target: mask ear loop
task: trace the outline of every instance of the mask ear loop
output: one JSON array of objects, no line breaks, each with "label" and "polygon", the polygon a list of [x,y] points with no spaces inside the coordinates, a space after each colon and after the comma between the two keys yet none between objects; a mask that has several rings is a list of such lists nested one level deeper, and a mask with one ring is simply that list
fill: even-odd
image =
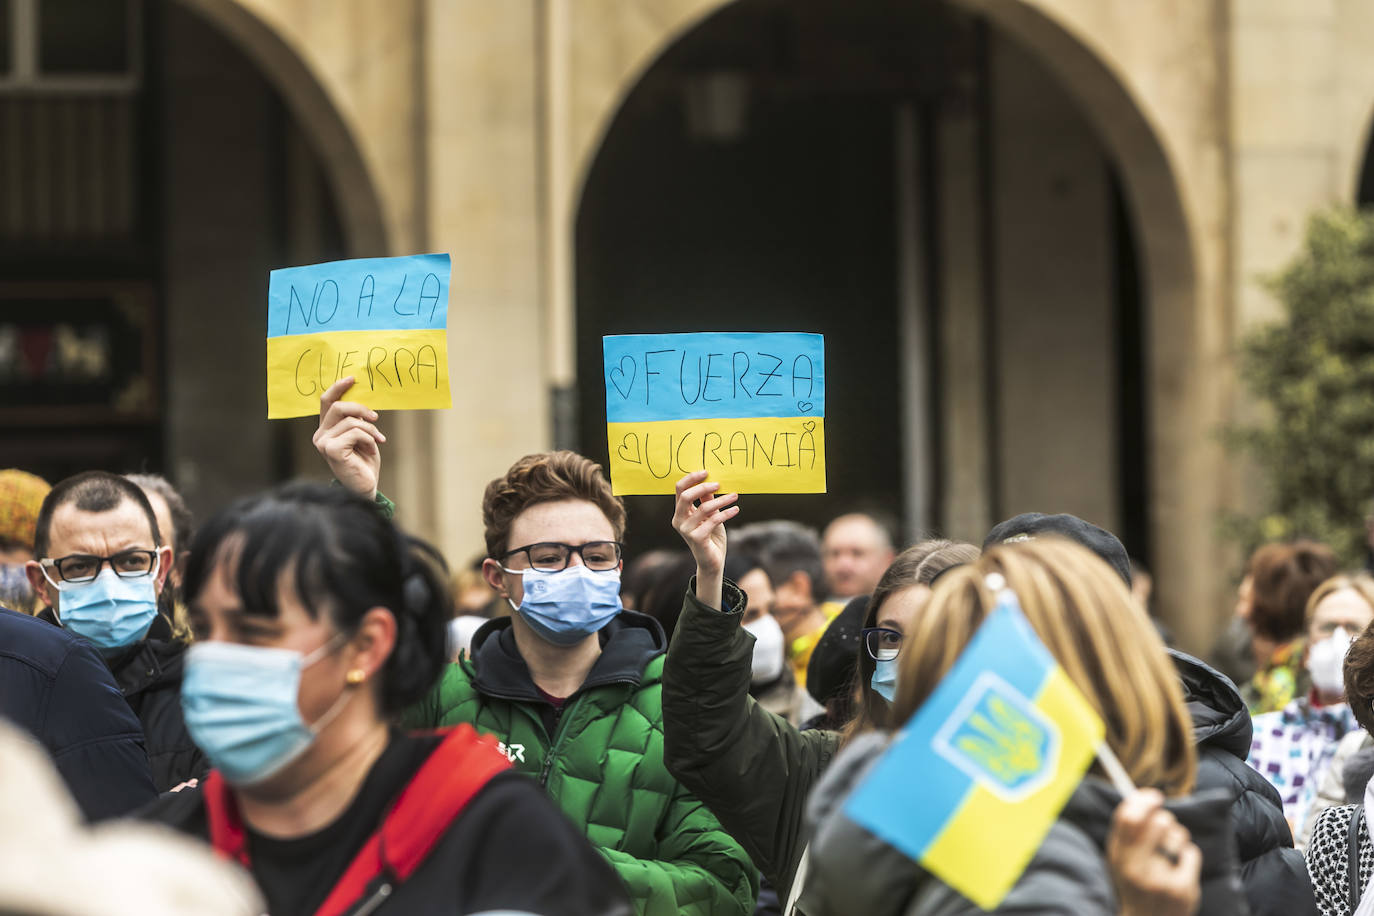
[{"label": "mask ear loop", "polygon": [[[504,573],[511,575],[517,575],[521,577],[523,583],[523,576],[524,570],[514,570],[506,567],[502,564],[500,567]],[[513,612],[518,612],[519,606],[511,600],[509,593],[502,596],[507,603],[511,608]]]},{"label": "mask ear loop", "polygon": [[[306,726],[316,738],[342,711],[354,694],[352,687],[359,686],[362,682],[357,684],[347,682],[341,694],[317,721]],[[303,658],[300,671],[302,672],[339,648],[349,640],[346,633],[339,633]],[[299,678],[296,691],[299,695]]]},{"label": "mask ear loop", "polygon": [[40,560],[40,569],[44,578],[57,592],[61,593],[64,589],[63,584],[54,581],[49,577],[48,572],[49,567],[42,565]]}]

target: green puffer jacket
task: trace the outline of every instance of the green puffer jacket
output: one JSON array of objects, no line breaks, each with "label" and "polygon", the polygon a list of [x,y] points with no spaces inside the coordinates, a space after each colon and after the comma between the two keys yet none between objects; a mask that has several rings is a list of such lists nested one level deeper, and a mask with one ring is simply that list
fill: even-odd
[{"label": "green puffer jacket", "polygon": [[739,841],[785,901],[809,836],[805,815],[808,794],[839,748],[839,734],[823,730],[799,731],[785,720],[763,709],[749,694],[754,637],[741,626],[747,596],[730,581],[725,580],[723,612],[700,604],[689,587],[665,665],[663,707],[667,730],[667,768],[716,813],[725,829]]},{"label": "green puffer jacket", "polygon": [[581,688],[567,700],[560,715],[540,695],[516,646],[509,618],[493,620],[474,634],[473,655],[451,666],[431,696],[407,712],[404,725],[421,728],[440,727],[466,722],[497,737],[517,770],[539,780],[563,811],[609,859],[626,887],[638,913],[659,916],[752,913],[757,895],[757,874],[747,855],[705,806],[670,776],[663,760],[663,725],[660,696],[665,638],[656,620],[627,610],[602,629],[602,653]]}]

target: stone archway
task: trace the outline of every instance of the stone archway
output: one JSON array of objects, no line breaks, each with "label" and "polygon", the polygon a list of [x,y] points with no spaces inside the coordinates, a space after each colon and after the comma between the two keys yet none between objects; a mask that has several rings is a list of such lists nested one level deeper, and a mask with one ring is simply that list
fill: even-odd
[{"label": "stone archway", "polygon": [[[1194,228],[1213,203],[1186,179],[1187,169],[1175,163],[1196,152],[1171,150],[1142,90],[1109,61],[1111,57],[1079,20],[1092,19],[1091,3],[984,0],[951,0],[953,5],[975,12],[1040,58],[1082,107],[1118,169],[1128,209],[1139,240],[1146,325],[1147,446],[1151,496],[1149,526],[1154,535],[1159,604],[1186,646],[1201,647],[1214,630],[1211,615],[1195,613],[1199,607],[1213,607],[1222,551],[1213,534],[1217,509],[1225,498],[1224,471],[1212,432],[1225,415],[1229,393],[1222,369],[1212,363],[1226,348],[1224,329],[1217,322],[1218,309],[1202,308],[1204,301],[1220,300],[1225,273]],[[593,90],[579,91],[577,113],[598,112],[596,117],[577,120],[570,136],[575,176],[567,205],[568,223],[577,212],[590,168],[625,100],[651,66],[687,33],[730,3],[717,0],[664,1],[631,47],[621,43],[613,53],[592,61],[593,48],[576,48],[573,68],[587,84],[606,89],[600,105],[592,105]]]},{"label": "stone archway", "polygon": [[241,0],[181,0],[183,5],[202,16],[230,37],[269,78],[316,147],[335,195],[349,250],[354,253],[380,255],[388,253],[390,241],[382,196],[365,159],[355,131],[311,65],[274,27],[247,7]]}]

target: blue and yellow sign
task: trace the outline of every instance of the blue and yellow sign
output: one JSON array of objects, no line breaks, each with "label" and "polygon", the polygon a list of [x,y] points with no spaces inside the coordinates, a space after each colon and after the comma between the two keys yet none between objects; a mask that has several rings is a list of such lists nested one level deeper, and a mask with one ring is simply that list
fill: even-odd
[{"label": "blue and yellow sign", "polygon": [[1037,637],[1009,589],[1002,590],[997,605],[946,676],[845,804],[845,815],[906,854],[985,910],[996,908],[1017,881],[1093,759],[1104,731],[1100,718]]},{"label": "blue and yellow sign", "polygon": [[606,336],[603,341],[611,479],[614,492],[623,495],[674,493],[675,480],[692,471],[705,468],[726,493],[820,493],[826,490],[824,428],[825,402],[824,343],[822,335],[801,333],[691,333],[683,334]]},{"label": "blue and yellow sign", "polygon": [[283,418],[318,414],[321,394],[338,379],[352,375],[356,380],[347,397],[375,409],[444,408],[451,406],[447,354],[447,323],[450,259],[446,253],[348,260],[274,270],[269,274],[267,354],[268,418]]}]

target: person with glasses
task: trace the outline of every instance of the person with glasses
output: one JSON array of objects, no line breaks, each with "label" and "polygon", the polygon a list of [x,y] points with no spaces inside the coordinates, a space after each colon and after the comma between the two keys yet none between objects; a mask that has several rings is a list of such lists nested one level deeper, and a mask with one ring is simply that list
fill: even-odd
[{"label": "person with glasses", "polygon": [[[620,595],[625,509],[596,463],[569,450],[525,456],[486,487],[482,505],[486,552],[481,574],[513,613],[484,624],[473,636],[471,652],[449,667],[436,688],[403,716],[403,724],[418,729],[468,724],[497,737],[515,770],[534,778],[615,868],[638,914],[751,914],[757,893],[757,875],[742,848],[724,831],[710,810],[670,775],[663,761],[662,669],[667,640],[655,619],[622,608]],[[316,444],[338,481],[364,498],[375,499],[384,438],[375,426],[376,414],[360,404],[339,400],[352,382],[346,378],[325,392]]]},{"label": "person with glasses", "polygon": [[39,508],[34,539],[34,559],[25,564],[28,579],[44,607],[37,616],[85,640],[100,654],[142,726],[155,789],[163,793],[202,775],[209,767],[204,756],[191,739],[182,719],[180,695],[185,643],[173,638],[171,622],[157,611],[172,563],[171,550],[165,545],[149,500],[137,485],[118,475],[94,471],[72,476],[54,486]]},{"label": "person with glasses", "polygon": [[[887,726],[890,704],[873,684],[876,662],[860,641],[853,692],[859,697],[855,718],[841,731],[814,729],[802,731],[762,707],[749,696],[755,637],[743,626],[750,604],[744,592],[725,576],[727,554],[725,524],[739,512],[735,494],[717,495],[719,486],[699,470],[677,481],[674,525],[698,562],[694,587],[688,590],[665,666],[663,702],[668,769],[716,813],[725,829],[740,842],[782,900],[792,900],[803,882],[802,865],[809,835],[805,825],[805,808],[809,792],[840,748],[860,733]],[[884,573],[869,603],[866,626],[891,631],[874,637],[876,651],[891,653],[893,639],[900,641],[929,596],[931,582],[946,569],[976,560],[979,550],[970,544],[932,539],[903,550]]]}]

